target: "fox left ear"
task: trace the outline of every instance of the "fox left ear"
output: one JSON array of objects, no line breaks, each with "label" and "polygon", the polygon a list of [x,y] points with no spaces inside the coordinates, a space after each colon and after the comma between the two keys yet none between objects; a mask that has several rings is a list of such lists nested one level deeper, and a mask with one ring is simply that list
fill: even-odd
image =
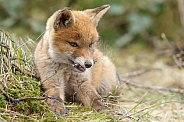
[{"label": "fox left ear", "polygon": [[57,13],[56,18],[54,22],[54,29],[57,30],[62,27],[71,27],[75,22],[75,17],[70,9],[71,8],[65,8],[61,10]]},{"label": "fox left ear", "polygon": [[107,11],[110,7],[109,5],[102,5],[104,6],[96,7],[98,8],[84,10],[83,12],[87,14],[85,15],[88,15],[90,18],[95,27],[97,26],[100,19]]}]

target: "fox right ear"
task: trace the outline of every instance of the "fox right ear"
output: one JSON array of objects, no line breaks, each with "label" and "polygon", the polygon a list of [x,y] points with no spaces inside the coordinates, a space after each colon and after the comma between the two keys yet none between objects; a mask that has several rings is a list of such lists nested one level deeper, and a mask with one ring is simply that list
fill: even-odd
[{"label": "fox right ear", "polygon": [[75,22],[75,17],[69,8],[65,8],[61,10],[57,13],[56,18],[54,22],[54,29],[57,30],[61,28],[62,27],[71,27]]},{"label": "fox right ear", "polygon": [[109,5],[102,5],[102,6],[92,9],[88,9],[83,12],[86,13],[87,17],[88,15],[95,27],[97,26],[100,19],[107,11],[110,7]]}]

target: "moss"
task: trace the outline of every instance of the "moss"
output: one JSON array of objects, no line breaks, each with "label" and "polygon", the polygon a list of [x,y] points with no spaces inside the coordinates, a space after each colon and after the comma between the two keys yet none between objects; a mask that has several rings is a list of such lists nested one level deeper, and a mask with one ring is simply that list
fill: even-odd
[{"label": "moss", "polygon": [[5,96],[0,93],[0,106],[1,108],[5,108],[6,104],[6,98],[4,97]]},{"label": "moss", "polygon": [[28,113],[29,109],[30,111],[31,106],[29,106],[28,102],[20,101],[22,102],[17,103],[16,106],[18,111],[22,113]]},{"label": "moss", "polygon": [[32,101],[31,106],[32,106],[32,110],[34,113],[38,113],[42,114],[48,111],[49,109],[47,105],[44,101]]},{"label": "moss", "polygon": [[44,113],[44,112],[48,112],[48,110],[49,110],[47,105],[44,101],[38,100],[28,100],[26,101],[22,101],[18,103],[17,102],[14,106],[14,110],[18,111],[22,113],[31,114],[40,113],[40,115]]}]

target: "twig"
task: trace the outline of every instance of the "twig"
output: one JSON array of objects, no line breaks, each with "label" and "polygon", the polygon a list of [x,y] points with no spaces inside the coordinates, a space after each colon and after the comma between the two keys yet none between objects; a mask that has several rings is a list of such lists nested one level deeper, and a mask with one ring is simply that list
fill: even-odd
[{"label": "twig", "polygon": [[158,69],[142,69],[134,71],[121,75],[122,78],[126,78],[138,76],[148,72],[152,70],[160,70]]},{"label": "twig", "polygon": [[174,61],[179,67],[183,67],[184,66],[184,62],[181,61],[177,59],[176,55],[173,55],[172,57]]},{"label": "twig", "polygon": [[[181,67],[181,69],[184,65],[184,63],[181,59],[181,62],[178,58],[181,56],[182,56],[183,52],[181,49],[178,48],[180,47],[175,47],[171,45],[165,34],[164,33],[160,35],[162,36],[162,37],[165,42],[170,49],[172,53],[172,55],[171,53],[172,58],[177,66]],[[175,52],[176,49],[180,51],[179,52],[178,54],[177,54],[176,50]],[[176,56],[178,55],[179,54],[180,54],[180,56]]]},{"label": "twig", "polygon": [[[24,100],[43,100],[45,99],[48,98],[48,97],[22,97],[22,98],[17,98],[17,99],[14,98],[10,96],[7,92],[5,92],[1,87],[0,90],[7,99],[9,99],[11,102],[20,102],[20,101],[24,101]],[[49,97],[49,98],[51,98]]]},{"label": "twig", "polygon": [[179,93],[183,95],[184,95],[184,90],[183,89],[171,88],[167,88],[159,86],[149,86],[139,85],[132,82],[131,83],[129,79],[129,81],[126,81],[122,80],[128,85],[129,85],[141,88],[154,90],[158,91],[156,90],[167,91],[172,92]]},{"label": "twig", "polygon": [[37,76],[31,73],[26,72],[26,73],[20,69],[17,65],[13,64],[11,64],[14,69],[24,75],[26,75],[30,77],[32,77],[38,80],[40,80],[40,77]]},{"label": "twig", "polygon": [[18,98],[16,99],[12,97],[6,92],[1,88],[0,87],[0,92],[2,92],[5,97],[11,101],[9,102],[14,102],[14,103],[27,100],[44,100],[48,98],[51,99],[55,99],[61,102],[61,99],[56,97],[43,95],[46,97],[24,97]]},{"label": "twig", "polygon": [[[10,48],[2,43],[0,42],[0,47],[2,47],[5,48],[9,50]],[[1,41],[1,40],[0,40]]]},{"label": "twig", "polygon": [[127,115],[123,118],[128,118],[132,119],[136,121],[139,121],[140,119],[141,118],[137,118],[130,115]]}]

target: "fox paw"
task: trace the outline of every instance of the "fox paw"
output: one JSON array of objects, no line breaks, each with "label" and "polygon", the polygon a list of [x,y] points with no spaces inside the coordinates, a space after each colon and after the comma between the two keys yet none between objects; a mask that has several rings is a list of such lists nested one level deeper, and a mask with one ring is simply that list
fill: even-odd
[{"label": "fox paw", "polygon": [[98,112],[102,112],[104,110],[108,109],[108,106],[101,100],[103,99],[98,99],[94,100],[92,107],[93,109],[94,110]]},{"label": "fox paw", "polygon": [[48,100],[47,101],[47,102],[50,107],[51,111],[52,111],[57,115],[61,116],[65,116],[68,112],[64,104],[63,100],[59,99],[61,100],[55,99],[50,99]]}]

